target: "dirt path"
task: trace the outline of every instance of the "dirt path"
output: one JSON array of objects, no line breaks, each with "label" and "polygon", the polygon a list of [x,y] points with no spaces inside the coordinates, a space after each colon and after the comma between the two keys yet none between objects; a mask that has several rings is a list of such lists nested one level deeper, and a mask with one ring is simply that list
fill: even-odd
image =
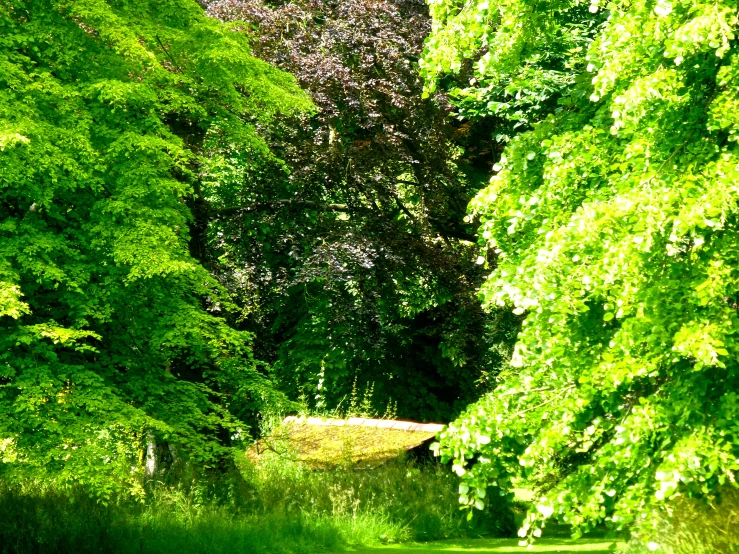
[{"label": "dirt path", "polygon": [[418,544],[392,545],[356,551],[365,554],[410,554],[441,553],[486,554],[511,554],[515,553],[526,554],[552,553],[569,554],[589,553],[594,554],[605,554],[614,552],[619,544],[617,541],[605,539],[587,539],[583,540],[559,539],[544,539],[540,541],[530,549],[518,546],[518,541],[514,539],[474,539],[470,540],[452,540]]}]

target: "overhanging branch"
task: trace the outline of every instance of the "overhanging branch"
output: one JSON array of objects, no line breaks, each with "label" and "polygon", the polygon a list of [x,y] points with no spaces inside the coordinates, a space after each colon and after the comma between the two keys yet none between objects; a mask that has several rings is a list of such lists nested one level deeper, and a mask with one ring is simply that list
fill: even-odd
[{"label": "overhanging branch", "polygon": [[295,199],[277,199],[272,201],[258,202],[244,206],[239,206],[223,208],[213,211],[216,217],[252,212],[264,209],[290,205],[303,206],[325,211],[348,212],[357,208],[350,208],[347,204],[329,203],[323,203],[309,200]]},{"label": "overhanging branch", "polygon": [[[300,206],[315,209],[320,211],[343,212],[341,213],[356,212],[372,213],[377,211],[381,212],[381,209],[374,210],[370,208],[337,203],[324,203],[310,200],[296,199],[277,199],[270,201],[256,202],[248,205],[228,207],[214,210],[211,212],[213,220],[231,215],[236,215],[287,206]],[[463,231],[446,228],[441,229],[440,221],[429,218],[432,227],[441,236],[465,241],[476,242],[477,238],[474,234],[469,234]],[[412,221],[417,222],[416,217],[402,204],[398,198],[393,197],[398,206]]]}]

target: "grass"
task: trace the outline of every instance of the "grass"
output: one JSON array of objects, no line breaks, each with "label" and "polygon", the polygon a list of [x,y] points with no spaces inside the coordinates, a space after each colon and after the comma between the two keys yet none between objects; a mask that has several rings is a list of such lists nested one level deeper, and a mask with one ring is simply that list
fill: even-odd
[{"label": "grass", "polygon": [[74,491],[71,502],[69,494],[35,483],[0,487],[0,552],[4,554],[104,553],[211,554],[231,553],[305,554],[375,546],[410,541],[487,536],[510,536],[514,531],[512,507],[502,498],[469,522],[458,508],[456,477],[446,468],[400,460],[369,470],[340,467],[330,471],[311,471],[300,463],[276,459],[257,466],[245,464],[239,473],[209,481],[181,476],[176,482],[153,481],[146,484],[147,496],[140,503],[129,498],[112,499],[107,507],[92,499],[81,489]]}]

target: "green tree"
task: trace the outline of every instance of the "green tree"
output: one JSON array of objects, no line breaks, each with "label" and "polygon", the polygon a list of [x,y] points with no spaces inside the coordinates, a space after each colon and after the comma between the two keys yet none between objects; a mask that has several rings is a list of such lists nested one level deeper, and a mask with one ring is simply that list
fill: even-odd
[{"label": "green tree", "polygon": [[[509,490],[515,477],[538,481],[539,498],[520,534],[538,537],[547,518],[556,517],[582,531],[604,521],[620,529],[641,522],[679,495],[714,498],[723,485],[734,486],[739,462],[739,384],[737,224],[739,153],[735,144],[739,116],[736,2],[650,0],[599,2],[511,0],[433,1],[434,28],[424,62],[429,90],[445,82],[443,75],[474,59],[479,82],[515,83],[516,76],[527,72],[563,32],[577,43],[584,27],[593,31],[585,44],[560,52],[567,73],[547,112],[531,128],[511,139],[488,186],[471,204],[472,213],[481,219],[481,242],[496,253],[482,293],[486,307],[507,305],[526,317],[511,362],[494,392],[468,410],[442,434],[440,450],[464,480],[462,500],[473,506],[488,483]],[[548,77],[542,72],[534,77],[544,87]]]},{"label": "green tree", "polygon": [[78,1],[10,0],[0,4],[0,413],[1,473],[4,478],[49,478],[63,484],[84,483],[104,495],[117,486],[136,488],[146,441],[167,441],[176,457],[207,469],[223,458],[231,436],[242,425],[232,413],[270,401],[273,389],[252,358],[249,334],[230,328],[220,316],[229,309],[223,290],[198,261],[202,251],[198,207],[213,152],[250,152],[255,159],[269,154],[256,129],[281,113],[310,107],[290,76],[251,56],[245,38],[204,15],[200,6],[188,0],[134,2],[91,0]]}]

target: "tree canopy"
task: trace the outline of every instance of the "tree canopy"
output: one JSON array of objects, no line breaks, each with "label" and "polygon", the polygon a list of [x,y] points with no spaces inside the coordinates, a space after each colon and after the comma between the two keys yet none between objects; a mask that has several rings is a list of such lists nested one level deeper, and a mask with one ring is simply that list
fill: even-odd
[{"label": "tree canopy", "polygon": [[442,434],[440,450],[464,479],[462,502],[481,505],[485,485],[495,484],[508,491],[517,477],[539,480],[539,497],[521,535],[538,537],[546,520],[554,516],[584,531],[602,521],[623,529],[680,495],[715,498],[724,484],[734,484],[739,462],[737,334],[738,329],[737,212],[739,157],[736,146],[739,66],[736,3],[728,2],[645,0],[612,2],[436,0],[430,4],[434,21],[423,63],[429,91],[446,86],[459,91],[461,109],[497,112],[500,103],[517,104],[542,92],[546,102],[532,101],[524,107],[541,106],[508,144],[489,183],[470,205],[473,215],[481,219],[480,234],[490,272],[481,292],[486,307],[509,306],[526,317],[509,366],[501,375],[497,389],[467,411]]},{"label": "tree canopy", "polygon": [[240,174],[231,174],[235,195],[228,205],[212,207],[219,214],[210,227],[219,276],[235,295],[234,301],[245,307],[242,325],[256,334],[261,359],[270,362],[279,386],[295,399],[303,392],[312,404],[331,409],[349,398],[355,381],[360,388],[372,387],[380,412],[388,401],[397,402],[400,417],[446,422],[477,397],[508,352],[517,321],[507,310],[485,315],[475,294],[484,273],[475,262],[474,226],[464,222],[467,204],[480,187],[469,154],[457,145],[467,132],[448,118],[449,106],[443,94],[421,99],[424,84],[416,69],[429,28],[428,9],[421,0],[279,2],[272,4],[251,0],[223,0],[207,4],[210,14],[233,23],[251,38],[254,54],[294,74],[320,110],[310,118],[286,119],[268,132],[268,141],[285,165],[250,181]]},{"label": "tree canopy", "polygon": [[312,109],[292,77],[251,56],[246,39],[206,16],[198,5],[188,0],[134,2],[11,0],[0,5],[0,432],[3,462],[0,467],[5,476],[47,476],[62,483],[85,483],[104,496],[114,487],[136,487],[141,469],[141,445],[147,440],[168,440],[174,455],[206,468],[219,462],[232,435],[239,433],[238,413],[264,405],[277,395],[252,358],[249,334],[230,327],[222,316],[230,309],[223,289],[199,261],[201,247],[193,215],[215,153],[240,152],[243,159],[269,157],[267,146],[255,130],[279,114]]}]

